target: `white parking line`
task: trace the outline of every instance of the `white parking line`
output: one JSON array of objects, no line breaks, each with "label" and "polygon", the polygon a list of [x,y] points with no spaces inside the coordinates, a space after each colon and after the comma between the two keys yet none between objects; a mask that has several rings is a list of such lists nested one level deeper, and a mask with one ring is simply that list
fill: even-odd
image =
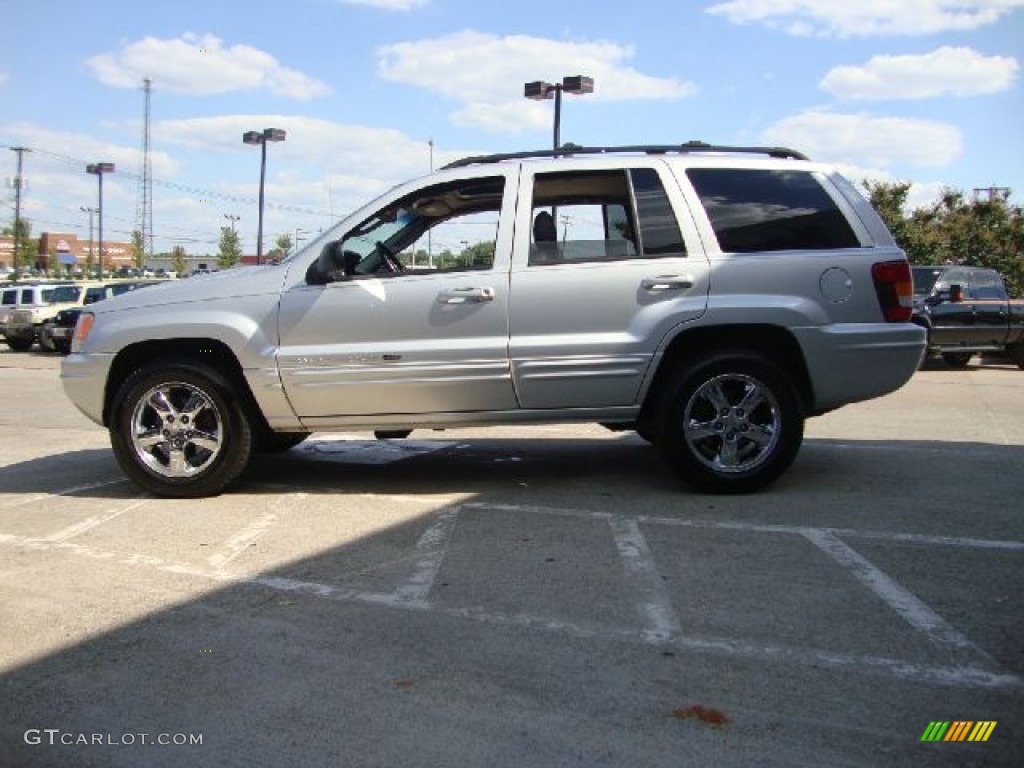
[{"label": "white parking line", "polygon": [[647,626],[645,633],[653,640],[667,640],[681,634],[680,624],[663,580],[657,568],[646,540],[635,519],[614,516],[608,519],[619,556],[621,560],[627,585],[639,599],[638,609]]},{"label": "white parking line", "polygon": [[988,657],[963,635],[914,595],[892,579],[871,562],[830,533],[823,531],[806,530],[803,535],[827,554],[862,584],[878,596],[909,624],[926,635],[935,645],[957,650],[969,650],[989,661]]},{"label": "white parking line", "polygon": [[[421,600],[400,600],[393,594],[368,593],[331,585],[268,575],[235,578],[222,570],[166,561],[155,557],[106,550],[69,541],[52,541],[10,534],[0,534],[0,543],[32,550],[56,550],[87,558],[108,561],[116,564],[211,580],[219,583],[258,587],[282,592],[304,594],[323,599],[405,610],[426,611],[492,626],[510,626],[528,630],[544,631],[583,639],[610,640],[755,661],[767,661],[826,668],[853,668],[931,684],[978,689],[1021,688],[1024,683],[1018,676],[972,665],[932,666],[905,662],[897,659],[826,652],[814,649],[754,644],[733,639],[686,636],[656,637],[646,630],[594,628],[555,618],[492,612],[473,608],[449,608],[433,605]],[[440,525],[425,534],[424,559],[437,562],[437,541],[446,539]],[[451,509],[447,524],[452,524],[458,510]]]},{"label": "white parking line", "polygon": [[[224,570],[227,565],[246,551],[279,520],[280,516],[277,511],[269,511],[262,514],[240,531],[229,538],[218,553],[208,556],[207,561],[212,567],[219,571]],[[305,493],[294,493],[278,498],[274,505],[275,509],[292,507],[292,502],[306,497]]]},{"label": "white parking line", "polygon": [[140,498],[124,507],[112,510],[105,514],[97,516],[93,516],[58,531],[44,538],[48,541],[66,541],[94,528],[142,506],[153,499],[147,496]]},{"label": "white parking line", "polygon": [[435,520],[422,535],[415,547],[415,566],[412,575],[394,592],[394,598],[398,603],[425,604],[441,566],[449,543],[454,533],[460,508],[452,507],[440,512]]},{"label": "white parking line", "polygon": [[28,505],[51,498],[71,495],[112,485],[127,483],[127,478],[121,478],[84,484],[56,491],[46,492],[24,495],[20,495],[16,498],[0,503],[0,509],[5,509]]}]

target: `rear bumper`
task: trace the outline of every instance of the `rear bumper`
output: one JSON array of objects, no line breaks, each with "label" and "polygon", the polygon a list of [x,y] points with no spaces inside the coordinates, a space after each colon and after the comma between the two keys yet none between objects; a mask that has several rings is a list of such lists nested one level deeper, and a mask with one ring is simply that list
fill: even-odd
[{"label": "rear bumper", "polygon": [[911,323],[896,324],[848,324],[794,329],[794,333],[803,350],[814,398],[813,410],[822,411],[884,395],[902,387],[918,369],[926,351],[927,334],[924,329]]}]

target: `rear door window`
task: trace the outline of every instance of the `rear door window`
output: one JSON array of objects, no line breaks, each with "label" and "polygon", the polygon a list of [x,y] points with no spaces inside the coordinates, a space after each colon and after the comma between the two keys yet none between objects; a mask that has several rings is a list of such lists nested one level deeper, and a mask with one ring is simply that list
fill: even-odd
[{"label": "rear door window", "polygon": [[722,251],[736,253],[797,250],[826,250],[862,247],[859,240],[837,204],[811,172],[804,171],[706,168],[691,168],[686,172],[708,215]]}]

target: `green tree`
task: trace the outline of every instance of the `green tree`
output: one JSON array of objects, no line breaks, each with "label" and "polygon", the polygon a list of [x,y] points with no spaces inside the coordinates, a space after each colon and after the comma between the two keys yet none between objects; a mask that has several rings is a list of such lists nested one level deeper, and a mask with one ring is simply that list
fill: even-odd
[{"label": "green tree", "polygon": [[275,246],[267,255],[270,260],[280,260],[289,254],[293,246],[292,235],[287,232],[278,236],[275,241]]},{"label": "green tree", "polygon": [[[38,239],[31,238],[31,223],[23,217],[16,220],[16,224],[18,235],[18,246],[13,255],[13,266],[19,274],[27,268],[33,268],[37,259],[38,245]],[[2,235],[15,238],[15,226],[3,228]]]},{"label": "green tree", "polygon": [[144,266],[146,257],[145,246],[145,240],[141,230],[136,229],[132,231],[131,236],[133,262],[136,268],[140,269]]},{"label": "green tree", "polygon": [[1014,296],[1024,295],[1024,218],[1020,207],[1011,205],[1001,197],[970,200],[960,191],[946,188],[935,202],[906,213],[906,202],[910,184],[902,183],[867,183],[866,187],[872,203],[886,223],[900,247],[905,250],[911,263],[920,265],[953,263],[994,268],[1004,276],[1008,290]]},{"label": "green tree", "polygon": [[217,262],[219,267],[223,269],[231,268],[237,264],[241,257],[240,239],[237,233],[230,227],[222,227]]},{"label": "green tree", "polygon": [[184,246],[178,245],[173,248],[170,261],[171,267],[180,278],[186,275],[187,268],[186,252]]}]

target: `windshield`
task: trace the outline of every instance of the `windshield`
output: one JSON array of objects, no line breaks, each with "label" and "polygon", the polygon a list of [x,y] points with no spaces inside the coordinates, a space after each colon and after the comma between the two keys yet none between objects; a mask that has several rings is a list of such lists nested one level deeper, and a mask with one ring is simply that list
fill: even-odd
[{"label": "windshield", "polygon": [[926,295],[930,294],[938,278],[941,274],[943,270],[930,267],[914,267],[912,270],[914,288],[912,292],[916,295]]},{"label": "windshield", "polygon": [[80,286],[69,285],[56,288],[52,291],[46,300],[51,303],[62,303],[78,301],[82,290]]}]

